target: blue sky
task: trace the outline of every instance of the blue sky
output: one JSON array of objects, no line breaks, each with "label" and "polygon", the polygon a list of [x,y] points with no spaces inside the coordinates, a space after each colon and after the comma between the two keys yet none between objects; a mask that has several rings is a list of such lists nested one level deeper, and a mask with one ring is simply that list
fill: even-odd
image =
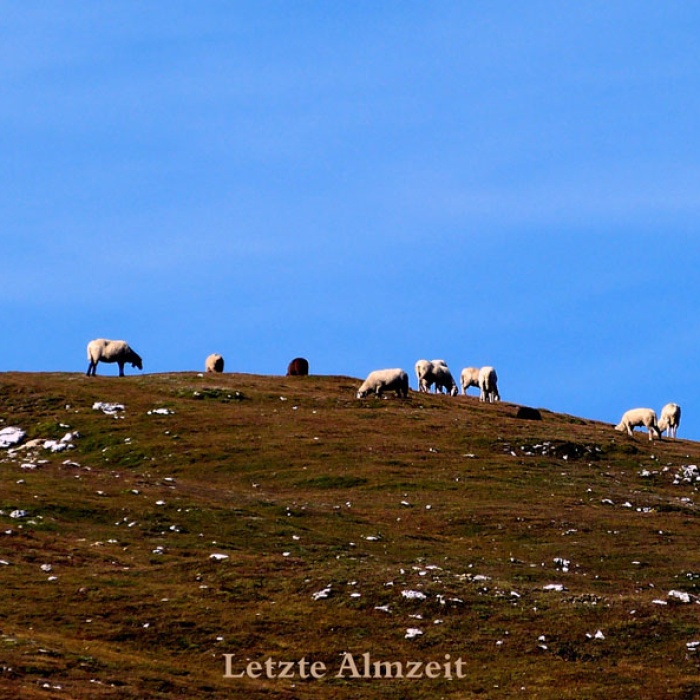
[{"label": "blue sky", "polygon": [[93,337],[126,338],[144,358],[144,372],[201,370],[207,353],[223,353],[227,371],[282,374],[292,356],[308,356],[312,373],[365,376],[371,369],[400,366],[411,372],[417,358],[445,358],[456,376],[463,366],[492,364],[498,369],[502,399],[615,423],[626,408],[678,402],[685,410],[679,436],[700,439],[697,306],[700,251],[699,6],[685,2],[618,1],[446,2],[207,2],[31,3],[4,1],[0,23],[0,148],[0,237],[4,267],[0,301],[6,331],[0,347],[0,371],[86,371],[85,345]]}]

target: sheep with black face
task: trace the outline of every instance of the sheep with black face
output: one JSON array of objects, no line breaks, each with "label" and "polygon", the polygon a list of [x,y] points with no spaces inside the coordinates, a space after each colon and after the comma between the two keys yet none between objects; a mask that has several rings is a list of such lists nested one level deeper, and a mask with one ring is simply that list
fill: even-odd
[{"label": "sheep with black face", "polygon": [[89,365],[86,374],[89,376],[95,376],[98,362],[111,363],[117,363],[119,367],[119,376],[124,376],[124,366],[127,362],[141,371],[143,368],[142,359],[129,345],[126,341],[120,340],[96,339],[89,342],[87,346],[87,356],[89,361]]}]

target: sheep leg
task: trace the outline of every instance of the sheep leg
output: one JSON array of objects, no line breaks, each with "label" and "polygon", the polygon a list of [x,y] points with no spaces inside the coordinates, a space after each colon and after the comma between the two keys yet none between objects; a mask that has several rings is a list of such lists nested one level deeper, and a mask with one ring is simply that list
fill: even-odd
[{"label": "sheep leg", "polygon": [[124,373],[124,363],[123,361],[119,361],[118,363],[119,369],[119,376],[121,377],[125,376]]}]

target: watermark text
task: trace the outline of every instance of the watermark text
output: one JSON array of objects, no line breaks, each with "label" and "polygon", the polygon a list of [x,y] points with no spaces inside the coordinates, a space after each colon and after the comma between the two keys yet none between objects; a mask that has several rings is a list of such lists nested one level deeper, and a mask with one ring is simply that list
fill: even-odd
[{"label": "watermark text", "polygon": [[293,661],[276,660],[270,657],[261,661],[249,661],[245,666],[237,665],[234,654],[223,654],[225,669],[224,678],[233,679],[239,678],[262,679],[288,679],[317,680],[327,677],[351,679],[462,679],[466,677],[465,663],[460,656],[454,660],[450,654],[445,654],[443,661],[420,661],[416,660],[398,661],[375,660],[368,651],[359,656],[346,652],[340,656],[340,660],[336,667],[332,668],[322,661],[309,661],[306,657]]}]

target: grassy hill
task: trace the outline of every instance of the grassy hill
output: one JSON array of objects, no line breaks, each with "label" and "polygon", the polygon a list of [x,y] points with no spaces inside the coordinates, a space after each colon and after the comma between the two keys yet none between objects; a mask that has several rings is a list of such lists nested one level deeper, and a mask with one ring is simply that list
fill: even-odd
[{"label": "grassy hill", "polygon": [[[126,377],[9,373],[0,375],[0,427],[17,426],[27,432],[21,448],[0,449],[0,596],[0,696],[23,698],[281,698],[623,698],[696,697],[700,692],[700,607],[700,521],[693,464],[700,464],[700,444],[681,440],[649,444],[644,433],[629,439],[606,424],[541,410],[542,420],[519,419],[513,404],[482,405],[476,398],[411,394],[409,399],[355,399],[356,378],[165,374]],[[97,402],[122,404],[115,417],[92,407]],[[42,444],[64,439],[69,448],[53,452]],[[270,678],[284,671],[282,661],[293,665],[294,678]],[[410,663],[421,679],[386,677],[408,674]],[[302,678],[313,662],[319,678]]]}]

